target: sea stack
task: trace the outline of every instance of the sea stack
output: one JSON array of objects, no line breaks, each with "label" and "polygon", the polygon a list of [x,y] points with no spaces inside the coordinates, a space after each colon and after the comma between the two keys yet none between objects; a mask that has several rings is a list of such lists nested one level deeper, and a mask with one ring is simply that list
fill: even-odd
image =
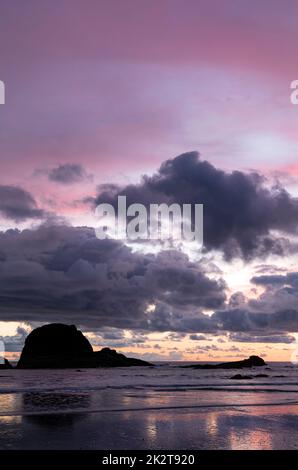
[{"label": "sea stack", "polygon": [[215,364],[196,364],[184,366],[181,366],[187,368],[204,369],[240,369],[245,368],[260,367],[268,365],[264,361],[261,357],[254,355],[250,356],[249,357],[249,358],[238,361],[230,362]]},{"label": "sea stack", "polygon": [[77,329],[75,325],[55,324],[48,324],[33,330],[26,339],[24,347],[19,361],[17,367],[22,369],[67,368],[118,367],[143,366],[152,366],[152,364],[139,359],[129,358],[109,348],[104,348],[100,351],[94,352],[90,343],[83,333]]},{"label": "sea stack", "polygon": [[87,338],[77,329],[75,325],[55,324],[49,324],[41,327],[37,328],[30,333],[26,339],[24,347],[19,361],[17,367],[20,368],[57,368],[80,367],[91,367],[93,352],[92,347]]}]

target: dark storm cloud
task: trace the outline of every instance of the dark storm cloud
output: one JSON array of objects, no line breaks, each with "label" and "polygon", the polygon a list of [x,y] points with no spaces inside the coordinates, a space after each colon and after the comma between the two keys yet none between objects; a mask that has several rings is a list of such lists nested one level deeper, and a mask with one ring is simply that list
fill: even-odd
[{"label": "dark storm cloud", "polygon": [[275,331],[282,332],[298,332],[298,310],[294,309],[284,309],[272,311],[269,313],[265,313],[261,311],[253,311],[249,310],[249,304],[247,310],[243,309],[225,310],[215,312],[210,319],[218,328],[220,330],[235,332],[252,332],[258,334],[263,331],[267,334],[274,334]]},{"label": "dark storm cloud", "polygon": [[50,170],[47,173],[49,180],[62,184],[67,184],[65,185],[77,183],[83,181],[87,179],[91,179],[91,175],[88,175],[85,169],[81,165],[77,164],[64,164]]},{"label": "dark storm cloud", "polygon": [[257,285],[264,285],[262,286],[271,285],[286,285],[294,287],[298,289],[298,272],[291,272],[293,273],[288,273],[285,275],[266,275],[254,276],[251,280],[251,282]]},{"label": "dark storm cloud", "polygon": [[120,242],[110,239],[100,240],[95,237],[94,230],[89,228],[47,224],[33,230],[10,230],[0,233],[0,285],[0,319],[4,321],[20,321],[32,324],[52,322],[75,323],[86,331],[100,331],[102,341],[113,341],[117,344],[128,343],[116,329],[127,329],[141,331],[131,341],[135,343],[143,343],[145,333],[156,331],[165,332],[170,331],[182,338],[184,334],[191,334],[193,339],[201,339],[201,334],[238,333],[237,338],[246,338],[262,337],[267,342],[287,342],[286,332],[298,332],[298,273],[291,273],[270,279],[259,276],[259,283],[263,283],[264,291],[256,300],[249,300],[239,292],[232,295],[230,302],[226,301],[226,285],[223,280],[210,278],[206,273],[204,266],[190,261],[186,255],[173,249],[155,254],[135,252]]},{"label": "dark storm cloud", "polygon": [[296,340],[294,336],[284,334],[266,335],[252,335],[245,333],[233,333],[229,335],[230,340],[236,342],[240,342],[263,343],[281,343],[288,344],[292,343]]},{"label": "dark storm cloud", "polygon": [[131,346],[133,344],[135,347],[148,348],[151,346],[144,344],[148,339],[148,335],[138,331],[131,330],[129,336],[126,336],[124,330],[115,328],[103,327],[95,332],[93,331],[91,336],[88,334],[90,340],[93,346],[98,346],[103,347],[107,346],[112,348],[127,347]]},{"label": "dark storm cloud", "polygon": [[160,331],[169,331],[194,332],[217,334],[220,332],[240,332],[258,335],[262,333],[264,335],[275,335],[275,331],[282,332],[298,331],[298,310],[284,310],[267,313],[260,311],[253,311],[249,310],[250,306],[246,305],[243,309],[230,309],[216,310],[212,315],[207,315],[199,312],[195,314],[186,310],[182,316],[180,311],[175,309],[170,309],[165,305],[160,305],[156,310],[155,314],[152,318],[151,328]]},{"label": "dark storm cloud", "polygon": [[38,219],[44,217],[44,212],[38,208],[35,200],[31,194],[27,191],[21,188],[16,186],[0,185],[0,214],[5,218],[13,220],[17,222],[26,220],[27,219]]},{"label": "dark storm cloud", "polygon": [[126,195],[128,204],[141,203],[147,206],[151,203],[199,203],[204,204],[204,245],[207,250],[215,249],[222,250],[228,259],[238,256],[248,259],[259,256],[264,256],[270,253],[283,254],[288,241],[282,236],[277,237],[272,234],[273,230],[286,234],[295,233],[297,229],[298,213],[298,199],[290,196],[285,189],[280,186],[269,188],[265,180],[260,174],[254,173],[247,174],[240,171],[229,173],[216,168],[208,162],[200,159],[198,152],[189,152],[167,161],[162,164],[157,173],[152,176],[143,176],[141,184],[132,184],[122,187],[111,185],[102,186],[95,203],[107,202],[115,205],[119,194]]},{"label": "dark storm cloud", "polygon": [[261,275],[259,276],[254,276],[251,280],[251,282],[257,285],[279,285],[284,284],[285,279],[286,281],[286,276],[282,275]]},{"label": "dark storm cloud", "polygon": [[110,329],[111,328],[102,328],[100,332],[100,336],[105,340],[121,340],[124,338],[124,334],[123,330],[119,330],[114,328]]},{"label": "dark storm cloud", "polygon": [[99,328],[105,326],[120,328],[154,330],[158,317],[153,321],[147,307],[155,303],[175,312],[174,319],[181,319],[190,312],[195,312],[205,308],[217,308],[223,305],[225,300],[225,283],[221,280],[216,281],[207,277],[197,264],[190,262],[187,256],[175,251],[162,252],[158,255],[134,253],[126,246],[115,240],[97,240],[93,229],[45,225],[36,230],[11,230],[0,234],[0,251],[6,254],[0,263],[0,311],[2,320],[54,322],[70,322],[90,328]]},{"label": "dark storm cloud", "polygon": [[[294,312],[298,310],[298,272],[291,272],[284,275],[268,275],[254,276],[251,281],[255,284],[263,287],[265,291],[256,299],[249,300],[249,308],[255,311],[270,312],[283,311],[290,312]],[[292,313],[287,313],[288,319],[290,315],[296,315]]]}]

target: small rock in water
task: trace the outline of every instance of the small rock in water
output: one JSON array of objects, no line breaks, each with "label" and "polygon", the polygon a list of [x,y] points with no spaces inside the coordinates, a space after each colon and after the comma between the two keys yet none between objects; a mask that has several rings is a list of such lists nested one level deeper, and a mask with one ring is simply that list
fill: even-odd
[{"label": "small rock in water", "polygon": [[239,380],[252,379],[253,377],[249,375],[245,375],[237,374],[229,378],[232,379]]}]

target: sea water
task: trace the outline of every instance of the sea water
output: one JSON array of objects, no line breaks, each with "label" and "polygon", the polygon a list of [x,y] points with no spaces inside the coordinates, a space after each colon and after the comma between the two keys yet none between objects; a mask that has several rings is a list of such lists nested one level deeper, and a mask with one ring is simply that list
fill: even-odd
[{"label": "sea water", "polygon": [[[201,369],[183,368],[181,363],[165,363],[150,367],[110,368],[54,370],[0,370],[0,449],[291,449],[298,448],[298,367],[288,363],[271,363],[266,367],[239,370]],[[252,377],[243,380],[231,379],[234,375],[239,374]],[[260,373],[266,377],[257,377]]]}]

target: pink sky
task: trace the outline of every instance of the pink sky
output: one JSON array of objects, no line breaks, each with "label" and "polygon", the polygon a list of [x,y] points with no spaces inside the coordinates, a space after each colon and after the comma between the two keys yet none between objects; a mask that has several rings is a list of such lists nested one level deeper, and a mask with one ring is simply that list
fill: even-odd
[{"label": "pink sky", "polygon": [[[119,178],[128,172],[134,174],[152,170],[162,161],[186,150],[197,149],[206,157],[225,167],[242,167],[278,168],[293,164],[297,155],[297,109],[289,103],[289,83],[297,77],[295,55],[298,35],[295,18],[298,12],[297,2],[255,2],[189,1],[187,9],[181,0],[150,2],[140,0],[99,2],[90,0],[87,7],[81,0],[62,1],[58,3],[30,1],[15,1],[13,7],[8,4],[2,5],[0,21],[1,79],[5,81],[7,90],[6,107],[1,110],[2,178],[7,182],[18,182],[30,177],[34,169],[66,162],[83,162],[100,179]],[[262,154],[252,155],[259,147]]]}]

